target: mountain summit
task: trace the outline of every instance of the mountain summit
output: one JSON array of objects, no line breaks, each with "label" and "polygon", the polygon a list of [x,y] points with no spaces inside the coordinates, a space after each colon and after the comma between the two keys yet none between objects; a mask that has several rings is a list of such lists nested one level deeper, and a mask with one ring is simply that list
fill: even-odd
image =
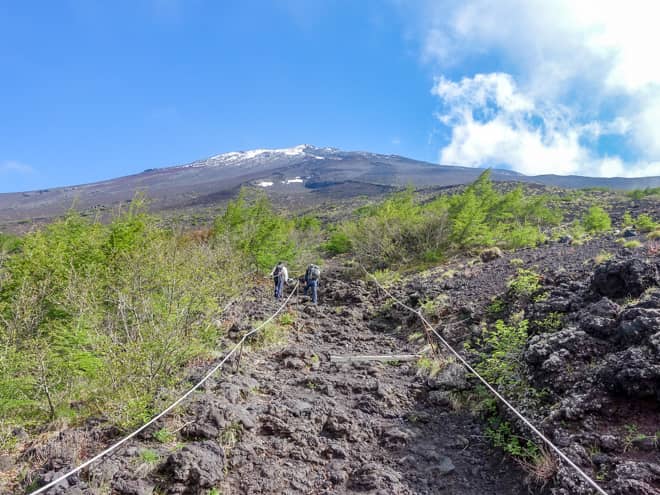
[{"label": "mountain summit", "polygon": [[196,161],[189,164],[178,166],[183,168],[188,167],[194,167],[207,166],[216,167],[239,166],[255,167],[265,162],[284,159],[290,160],[310,158],[317,159],[325,159],[330,155],[339,151],[337,148],[321,148],[306,144],[302,144],[291,148],[271,149],[257,149],[253,150],[229,152],[213,156],[207,159]]}]

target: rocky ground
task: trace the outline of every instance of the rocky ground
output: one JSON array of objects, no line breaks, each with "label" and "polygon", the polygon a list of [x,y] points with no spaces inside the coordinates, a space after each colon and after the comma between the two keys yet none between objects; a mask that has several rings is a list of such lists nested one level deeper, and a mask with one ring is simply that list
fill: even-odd
[{"label": "rocky ground", "polygon": [[[529,337],[522,354],[522,367],[530,384],[529,397],[517,397],[522,409],[564,451],[611,494],[651,495],[660,493],[660,284],[658,246],[641,235],[642,248],[623,249],[615,236],[606,236],[581,245],[554,243],[539,249],[522,250],[485,263],[475,260],[462,259],[422,275],[413,276],[396,293],[410,304],[420,305],[425,301],[440,301],[434,314],[441,324],[456,318],[465,319],[465,324],[445,327],[444,335],[452,344],[477,341],[482,331],[481,325],[508,318],[518,311],[529,323]],[[522,302],[514,301],[507,284],[521,267],[540,273],[540,286]],[[565,495],[594,493],[563,465],[547,488],[551,493]],[[395,308],[388,315],[390,320],[409,321],[408,315]],[[543,400],[534,402],[531,390],[543,391]],[[496,315],[492,310],[496,296],[500,301]]]},{"label": "rocky ground", "polygon": [[[345,282],[329,274],[323,281],[319,306],[304,302],[292,306],[286,319],[287,332],[276,343],[252,342],[253,349],[243,354],[236,373],[235,363],[205,386],[183,412],[163,422],[80,476],[47,493],[186,494],[209,493],[283,493],[518,494],[527,493],[520,468],[484,440],[482,424],[474,417],[451,411],[441,390],[456,386],[454,375],[442,373],[431,381],[419,374],[415,363],[387,362],[332,363],[331,356],[411,354],[418,352],[420,346],[407,343],[408,330],[399,326],[387,328],[371,322],[383,298],[361,280]],[[53,478],[106,442],[113,433],[92,422],[86,429],[68,430],[27,450],[22,457],[42,461],[41,470],[31,476],[34,487]],[[276,306],[262,290],[255,295],[257,299],[234,311],[236,320],[228,335],[240,336],[250,323],[239,315],[246,311],[255,321],[273,312]],[[204,373],[201,368],[190,376],[192,381]]]},{"label": "rocky ground", "polygon": [[[453,402],[454,392],[470,393],[475,383],[455,364],[449,364],[431,379],[412,361],[334,363],[330,356],[418,354],[423,345],[408,338],[422,329],[417,317],[394,305],[373,284],[363,281],[355,270],[336,269],[324,274],[319,306],[295,299],[277,325],[252,341],[239,362],[232,362],[183,408],[78,477],[47,493],[98,494],[310,493],[491,494],[547,493],[565,495],[594,493],[566,465],[544,486],[532,483],[517,463],[487,443],[483,421]],[[521,362],[531,386],[544,392],[543,402],[521,401],[520,407],[543,431],[610,494],[651,495],[660,493],[660,262],[656,244],[638,235],[644,246],[633,250],[622,248],[613,234],[578,245],[557,242],[484,260],[465,256],[391,284],[395,294],[416,308],[434,300],[432,316],[447,339],[457,346],[478,339],[483,327],[519,311],[529,322],[530,337],[523,350]],[[43,484],[111,442],[119,433],[95,419],[83,427],[43,436],[29,444],[18,459],[0,458],[0,471],[11,472],[11,467],[27,461],[38,468],[21,477],[21,490]],[[222,323],[228,330],[226,346],[277,309],[266,289],[255,289],[245,301],[233,308]],[[540,286],[524,301],[513,301],[506,284],[522,268],[540,273]],[[200,378],[211,363],[200,363],[190,373],[191,383]],[[495,315],[491,309],[495,297],[503,303]],[[15,485],[1,493],[20,493]],[[521,428],[521,436],[533,438]]]}]

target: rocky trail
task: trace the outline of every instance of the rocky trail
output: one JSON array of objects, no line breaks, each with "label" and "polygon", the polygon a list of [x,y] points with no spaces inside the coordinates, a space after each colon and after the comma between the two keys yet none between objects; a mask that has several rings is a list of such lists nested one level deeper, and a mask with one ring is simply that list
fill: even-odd
[{"label": "rocky trail", "polygon": [[[227,493],[401,493],[510,494],[523,493],[520,470],[487,445],[480,425],[469,417],[438,410],[438,401],[443,401],[417,374],[415,363],[331,362],[330,356],[413,354],[419,351],[419,346],[412,346],[392,329],[384,332],[372,330],[368,324],[373,311],[370,291],[361,280],[350,284],[330,279],[324,284],[321,305],[303,305],[296,329],[292,332],[284,349],[254,356],[255,361],[243,365],[244,373],[257,383],[258,392],[247,396],[241,405],[254,416],[255,421],[232,450],[228,459],[229,471],[223,483]],[[431,387],[437,390],[454,377],[439,375]]]},{"label": "rocky trail", "polygon": [[[205,384],[181,414],[163,420],[101,462],[48,493],[143,495],[149,494],[356,493],[405,494],[526,494],[521,468],[487,443],[481,423],[469,414],[451,412],[445,391],[463,386],[463,378],[450,370],[431,379],[419,375],[415,362],[331,362],[330,356],[415,354],[421,346],[407,343],[408,330],[385,325],[375,317],[385,299],[360,280],[346,282],[328,273],[321,286],[320,304],[316,307],[303,298],[292,300],[287,314],[288,330],[267,347],[258,335],[241,357]],[[85,430],[67,430],[30,454],[47,460],[37,478],[40,484],[56,478],[80,455],[73,444],[93,445],[110,433],[92,424]],[[278,306],[262,288],[251,294],[252,301],[232,310],[236,319],[228,334],[236,339],[250,328],[250,322],[266,319]],[[206,372],[207,365],[195,369],[189,380],[194,383]],[[174,432],[170,438],[162,438],[162,431]]]}]

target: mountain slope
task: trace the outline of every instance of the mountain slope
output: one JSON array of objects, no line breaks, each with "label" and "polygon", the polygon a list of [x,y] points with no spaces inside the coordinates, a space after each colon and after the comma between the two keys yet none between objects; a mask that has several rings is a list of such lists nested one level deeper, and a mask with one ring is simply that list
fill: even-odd
[{"label": "mountain slope", "polygon": [[[296,196],[306,203],[313,202],[321,195],[340,197],[374,194],[409,184],[417,186],[445,186],[469,183],[481,173],[483,169],[432,164],[395,155],[384,155],[365,152],[352,152],[331,148],[321,148],[308,145],[300,145],[292,148],[272,150],[256,150],[226,153],[180,166],[146,170],[142,173],[89,184],[18,193],[0,194],[0,224],[14,223],[31,219],[46,219],[63,213],[72,206],[81,210],[102,210],[131,200],[137,191],[144,191],[151,198],[154,211],[205,204],[223,203],[243,185],[259,186],[273,192]],[[545,176],[530,177],[509,171],[495,169],[492,178],[498,181],[520,181],[567,187],[610,187],[616,189],[631,189],[660,185],[660,177],[634,179]]]}]

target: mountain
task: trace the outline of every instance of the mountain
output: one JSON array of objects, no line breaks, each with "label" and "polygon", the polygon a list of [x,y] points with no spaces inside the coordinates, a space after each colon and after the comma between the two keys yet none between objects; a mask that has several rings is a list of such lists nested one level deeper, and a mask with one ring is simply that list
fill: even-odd
[{"label": "mountain", "polygon": [[[144,191],[152,202],[152,209],[163,210],[222,203],[234,195],[241,186],[250,185],[263,188],[273,195],[285,195],[287,200],[307,204],[325,198],[360,196],[381,193],[409,184],[417,186],[445,186],[469,183],[481,173],[484,169],[441,165],[415,160],[400,156],[301,145],[284,149],[263,149],[225,153],[183,165],[147,170],[141,173],[89,184],[25,192],[0,194],[0,224],[13,224],[30,220],[44,220],[63,213],[72,206],[81,210],[103,210],[131,200],[137,191]],[[492,178],[497,181],[519,181],[574,188],[595,187],[608,187],[614,189],[631,189],[660,186],[660,177],[638,178],[598,178],[553,175],[527,176],[511,171],[494,169]]]}]

